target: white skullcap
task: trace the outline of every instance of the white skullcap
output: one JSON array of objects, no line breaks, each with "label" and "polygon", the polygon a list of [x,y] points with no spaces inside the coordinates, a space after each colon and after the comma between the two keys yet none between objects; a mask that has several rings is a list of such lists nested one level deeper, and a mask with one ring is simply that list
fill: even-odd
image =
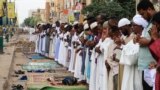
[{"label": "white skullcap", "polygon": [[85,24],[83,28],[85,29],[83,30],[85,30],[89,29],[89,25],[87,24]]},{"label": "white skullcap", "polygon": [[45,23],[41,23],[41,25],[45,25]]},{"label": "white skullcap", "polygon": [[93,29],[98,26],[98,23],[97,22],[93,22],[90,26],[91,29]]},{"label": "white skullcap", "polygon": [[103,24],[103,28],[107,28],[108,26],[108,21],[105,21]]},{"label": "white skullcap", "polygon": [[83,23],[83,25],[87,24],[87,20],[86,19]]},{"label": "white skullcap", "polygon": [[59,19],[59,23],[62,24],[62,21],[60,20]]},{"label": "white skullcap", "polygon": [[148,22],[140,15],[138,14],[133,17],[133,22],[138,25],[140,25],[144,28],[146,28],[148,24]]},{"label": "white skullcap", "polygon": [[76,25],[80,22],[76,21],[72,24],[75,25]]},{"label": "white skullcap", "polygon": [[63,27],[66,28],[67,28],[68,24],[67,24]]},{"label": "white skullcap", "polygon": [[131,24],[131,22],[126,18],[122,18],[118,23],[118,27],[120,27]]},{"label": "white skullcap", "polygon": [[56,24],[52,24],[52,27],[56,27]]}]

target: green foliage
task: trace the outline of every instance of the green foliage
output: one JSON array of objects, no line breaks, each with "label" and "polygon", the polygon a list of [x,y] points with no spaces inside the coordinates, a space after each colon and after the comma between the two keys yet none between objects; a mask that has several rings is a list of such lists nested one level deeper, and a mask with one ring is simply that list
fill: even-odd
[{"label": "green foliage", "polygon": [[123,8],[124,9],[127,16],[127,17],[131,19],[131,17],[132,19],[136,12],[136,4],[135,0],[132,1],[126,2],[124,2],[120,3]]},{"label": "green foliage", "polygon": [[27,26],[33,27],[40,21],[42,20],[38,17],[29,17],[24,20],[24,24]]},{"label": "green foliage", "polygon": [[121,3],[117,1],[118,2],[114,1],[110,2],[111,1],[103,0],[94,0],[94,2],[88,6],[83,9],[82,12],[82,13],[86,15],[91,14],[95,16],[96,16],[101,13],[106,14],[107,17],[110,17],[115,16],[120,19],[120,18],[125,17],[129,18],[135,15],[135,2],[133,1],[125,2]]}]

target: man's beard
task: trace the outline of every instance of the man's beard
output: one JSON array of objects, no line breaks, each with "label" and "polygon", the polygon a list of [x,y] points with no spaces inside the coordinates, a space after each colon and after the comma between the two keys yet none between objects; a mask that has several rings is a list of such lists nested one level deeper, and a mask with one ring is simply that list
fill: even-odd
[{"label": "man's beard", "polygon": [[129,34],[128,30],[126,28],[126,30],[122,32],[124,36],[128,36]]},{"label": "man's beard", "polygon": [[151,17],[148,17],[147,20],[149,23],[151,21]]}]

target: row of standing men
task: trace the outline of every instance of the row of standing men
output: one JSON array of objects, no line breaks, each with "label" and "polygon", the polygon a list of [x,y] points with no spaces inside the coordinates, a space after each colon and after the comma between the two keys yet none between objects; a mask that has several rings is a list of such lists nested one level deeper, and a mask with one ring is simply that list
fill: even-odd
[{"label": "row of standing men", "polygon": [[[152,55],[148,44],[152,40],[154,35],[152,30],[149,29],[154,28],[152,24],[153,20],[149,22],[150,18],[154,18],[157,16],[153,16],[156,12],[151,2],[147,0],[143,0],[137,5],[137,9],[139,13],[138,15],[135,15],[131,21],[126,18],[123,18],[118,21],[116,17],[112,17],[106,20],[103,15],[98,15],[97,18],[90,16],[82,23],[75,21],[73,25],[66,23],[60,23],[58,20],[54,25],[46,24],[38,24],[34,35],[36,35],[36,47],[35,51],[40,54],[46,56],[50,57],[54,57],[54,60],[61,64],[69,70],[67,71],[73,72],[75,77],[80,81],[86,80],[89,85],[89,90],[153,90],[160,90],[160,84],[159,76],[156,64],[159,65],[158,60],[156,63],[156,59]],[[144,12],[151,15],[145,16]]]}]

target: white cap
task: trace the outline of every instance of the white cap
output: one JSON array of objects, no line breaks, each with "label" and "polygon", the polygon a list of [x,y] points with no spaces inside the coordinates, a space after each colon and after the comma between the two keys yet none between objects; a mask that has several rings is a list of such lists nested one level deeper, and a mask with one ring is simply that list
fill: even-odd
[{"label": "white cap", "polygon": [[75,25],[76,25],[80,22],[76,21],[72,24]]},{"label": "white cap", "polygon": [[120,27],[131,24],[131,22],[126,18],[122,18],[118,23],[118,27]]},{"label": "white cap", "polygon": [[83,30],[89,29],[89,25],[87,24],[85,24],[83,28],[85,29]]},{"label": "white cap", "polygon": [[109,25],[108,26],[108,21],[105,21],[103,24],[103,28],[107,28]]},{"label": "white cap", "polygon": [[52,24],[52,27],[56,27],[56,24]]},{"label": "white cap", "polygon": [[86,19],[83,23],[83,25],[87,24],[87,20]]},{"label": "white cap", "polygon": [[93,29],[98,26],[98,23],[97,22],[93,22],[90,26],[91,29]]},{"label": "white cap", "polygon": [[66,28],[67,28],[68,24],[67,24],[63,27]]},{"label": "white cap", "polygon": [[60,20],[59,19],[59,23],[62,24],[62,21]]}]

